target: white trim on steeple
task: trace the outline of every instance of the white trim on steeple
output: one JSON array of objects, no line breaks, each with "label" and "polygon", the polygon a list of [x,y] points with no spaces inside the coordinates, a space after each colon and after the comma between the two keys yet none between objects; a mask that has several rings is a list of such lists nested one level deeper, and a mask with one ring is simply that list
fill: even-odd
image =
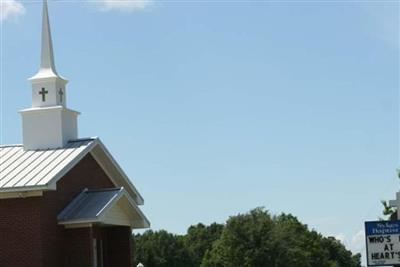
[{"label": "white trim on steeple", "polygon": [[47,0],[43,0],[42,35],[41,42],[41,59],[39,71],[36,75],[29,79],[32,84],[32,107],[19,111],[22,117],[23,127],[23,142],[25,150],[63,148],[69,141],[78,137],[77,130],[77,117],[80,113],[66,108],[66,88],[67,80],[58,75],[55,68],[54,57],[49,18]]}]

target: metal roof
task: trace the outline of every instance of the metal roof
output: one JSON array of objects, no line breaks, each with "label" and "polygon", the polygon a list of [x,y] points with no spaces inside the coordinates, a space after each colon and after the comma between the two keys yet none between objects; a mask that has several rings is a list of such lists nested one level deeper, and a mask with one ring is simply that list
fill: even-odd
[{"label": "metal roof", "polygon": [[109,205],[122,193],[123,188],[113,188],[111,189],[89,190],[85,190],[81,193],[59,214],[58,219],[60,221],[85,220],[97,219],[106,208]]},{"label": "metal roof", "polygon": [[89,153],[91,154],[116,187],[124,187],[134,201],[139,205],[143,205],[144,201],[142,197],[123,170],[115,160],[107,149],[102,143],[98,137],[89,138],[73,140],[68,143],[66,147],[57,149],[35,150],[24,150],[23,145],[6,145],[0,146],[0,193],[52,190],[56,190],[56,183],[85,156]]},{"label": "metal roof", "polygon": [[125,211],[135,218],[131,221],[133,228],[146,228],[150,226],[150,223],[146,217],[138,207],[136,203],[132,200],[127,192],[122,188],[114,188],[90,190],[85,189],[74,199],[70,203],[66,208],[64,208],[57,217],[59,223],[65,225],[70,225],[84,223],[107,223],[105,219],[104,219],[108,211],[112,209],[122,199],[128,200],[124,203],[127,205]]},{"label": "metal roof", "polygon": [[51,181],[61,174],[66,174],[62,171],[70,168],[76,161],[81,159],[93,145],[96,139],[91,138],[87,139],[81,139],[69,142],[65,148],[41,150],[31,150],[25,151],[22,145],[10,145],[0,146],[0,191],[9,191],[6,189],[24,189],[33,187],[36,188],[46,187]]}]

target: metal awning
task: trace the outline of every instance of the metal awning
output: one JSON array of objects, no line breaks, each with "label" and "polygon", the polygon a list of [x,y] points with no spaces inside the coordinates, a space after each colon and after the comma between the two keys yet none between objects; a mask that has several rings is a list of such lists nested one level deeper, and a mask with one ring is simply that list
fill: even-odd
[{"label": "metal awning", "polygon": [[87,227],[93,225],[120,225],[129,226],[133,228],[146,228],[150,226],[149,222],[145,216],[140,210],[135,202],[130,197],[128,193],[122,188],[113,188],[93,190],[86,189],[77,196],[58,216],[58,223],[67,227]]}]

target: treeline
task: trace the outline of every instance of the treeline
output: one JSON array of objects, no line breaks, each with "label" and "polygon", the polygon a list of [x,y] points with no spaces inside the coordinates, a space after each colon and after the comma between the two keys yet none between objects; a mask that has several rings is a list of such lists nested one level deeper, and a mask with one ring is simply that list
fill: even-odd
[{"label": "treeline", "polygon": [[327,238],[314,231],[310,231],[307,226],[301,223],[292,215],[282,214],[278,216],[273,216],[260,207],[245,214],[230,217],[224,225],[215,223],[208,226],[200,224],[190,227],[185,235],[174,235],[163,230],[159,231],[147,231],[142,234],[135,235],[135,264],[141,263],[148,267],[262,267],[361,267],[360,254],[354,255],[349,251],[338,241],[333,238]]}]

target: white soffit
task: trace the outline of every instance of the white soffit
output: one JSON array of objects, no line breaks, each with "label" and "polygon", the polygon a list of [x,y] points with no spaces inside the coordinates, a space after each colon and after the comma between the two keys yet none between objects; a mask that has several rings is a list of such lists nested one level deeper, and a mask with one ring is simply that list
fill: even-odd
[{"label": "white soffit", "polygon": [[139,206],[144,204],[144,199],[137,190],[128,177],[112,156],[107,149],[99,139],[97,139],[96,146],[92,149],[90,153],[96,160],[106,173],[113,181],[117,186],[122,187],[126,190]]}]

